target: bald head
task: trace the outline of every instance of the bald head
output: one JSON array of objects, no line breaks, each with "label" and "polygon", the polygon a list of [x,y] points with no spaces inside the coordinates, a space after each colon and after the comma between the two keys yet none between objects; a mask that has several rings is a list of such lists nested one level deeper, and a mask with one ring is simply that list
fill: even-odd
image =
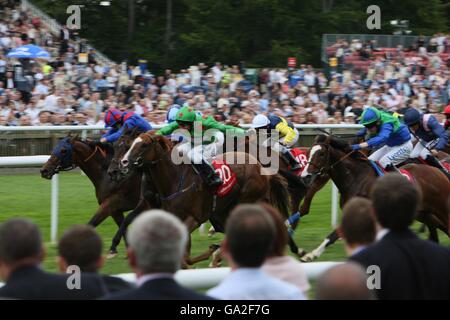
[{"label": "bald head", "polygon": [[318,279],[316,287],[316,300],[374,300],[374,294],[367,286],[367,276],[363,268],[358,264],[352,262],[348,262],[329,269]]}]

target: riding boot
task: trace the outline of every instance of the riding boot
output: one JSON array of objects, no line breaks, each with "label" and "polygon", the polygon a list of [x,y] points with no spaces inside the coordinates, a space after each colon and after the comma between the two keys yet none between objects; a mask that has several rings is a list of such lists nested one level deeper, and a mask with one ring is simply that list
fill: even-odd
[{"label": "riding boot", "polygon": [[385,169],[388,172],[395,172],[400,174],[400,172],[396,166],[392,164],[388,164]]},{"label": "riding boot", "polygon": [[203,159],[201,164],[194,164],[196,163],[192,164],[202,177],[206,184],[210,187],[215,187],[219,186],[224,183],[223,182],[219,176],[216,173],[213,167],[208,163],[204,160]]},{"label": "riding boot", "polygon": [[296,171],[302,168],[301,167],[301,166],[294,157],[288,149],[287,148],[281,153],[284,161],[289,165],[290,165],[291,171]]},{"label": "riding boot", "polygon": [[429,165],[437,168],[446,175],[449,180],[450,180],[450,175],[448,171],[444,168],[437,158],[432,155],[428,155],[426,159],[425,160],[428,165],[429,163]]}]

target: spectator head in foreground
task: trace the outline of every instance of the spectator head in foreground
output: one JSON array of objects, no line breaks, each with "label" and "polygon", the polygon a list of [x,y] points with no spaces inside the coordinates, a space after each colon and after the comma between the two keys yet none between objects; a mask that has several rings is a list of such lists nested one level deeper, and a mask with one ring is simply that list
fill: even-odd
[{"label": "spectator head in foreground", "polygon": [[363,250],[367,246],[375,241],[376,233],[376,224],[372,212],[372,204],[370,200],[360,197],[354,197],[347,202],[343,208],[343,213],[340,227],[338,229],[340,237],[344,239],[346,251],[348,256],[355,254]]},{"label": "spectator head in foreground", "polygon": [[257,268],[261,266],[270,252],[274,243],[276,232],[275,223],[268,212],[258,205],[253,205],[247,204],[238,206],[229,216],[226,226],[226,235],[223,245],[224,253],[228,260],[232,269],[243,267],[250,268]]},{"label": "spectator head in foreground", "polygon": [[159,273],[174,273],[180,268],[183,255],[185,251],[188,238],[187,230],[184,224],[175,216],[162,210],[152,210],[143,213],[134,221],[128,236],[129,247],[128,252],[130,265],[134,270],[138,278],[139,277],[146,274]]},{"label": "spectator head in foreground", "polygon": [[372,190],[371,197],[375,215],[381,227],[395,231],[399,231],[407,229],[415,219],[419,204],[421,200],[421,195],[417,188],[402,175],[394,174],[389,174],[377,179]]},{"label": "spectator head in foreground", "polygon": [[286,254],[286,249],[288,244],[289,238],[288,232],[281,213],[275,208],[268,204],[263,203],[262,206],[271,216],[275,224],[276,233],[275,234],[275,239],[272,246],[262,267],[264,272],[274,277],[296,286],[306,295],[310,287],[310,285],[305,271],[301,262],[300,262],[291,256]]},{"label": "spectator head in foreground", "polygon": [[222,249],[225,257],[228,261],[232,271],[221,283],[206,293],[212,297],[227,300],[280,300],[301,300],[306,298],[300,288],[264,272],[262,266],[271,252],[276,238],[276,226],[273,218],[262,206],[255,204],[243,204],[238,206],[231,212],[226,225],[226,234],[222,244]]},{"label": "spectator head in foreground", "polygon": [[70,265],[76,265],[80,268],[81,272],[90,272],[95,273],[104,265],[104,259],[102,256],[102,241],[99,235],[92,226],[84,225],[76,225],[67,230],[60,239],[58,245],[58,264],[61,272],[65,272]]},{"label": "spectator head in foreground", "polygon": [[348,262],[332,267],[320,276],[316,284],[316,300],[371,300],[375,299],[373,291],[369,290],[367,284],[367,276],[363,268],[358,263]]},{"label": "spectator head in foreground", "polygon": [[45,254],[45,251],[42,244],[41,234],[37,226],[27,219],[15,218],[5,222],[0,225],[0,277],[6,281],[14,270],[26,266],[36,266],[40,264],[44,258]]}]

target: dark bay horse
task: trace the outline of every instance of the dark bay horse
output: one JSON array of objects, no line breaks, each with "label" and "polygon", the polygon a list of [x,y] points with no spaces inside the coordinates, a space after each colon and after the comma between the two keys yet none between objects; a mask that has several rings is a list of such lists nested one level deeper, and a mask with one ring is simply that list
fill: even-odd
[{"label": "dark bay horse", "polygon": [[[287,218],[290,212],[288,201],[289,197],[286,186],[286,181],[281,175],[265,175],[264,170],[256,159],[251,159],[252,156],[246,153],[239,153],[226,154],[216,158],[227,158],[235,156],[242,156],[246,164],[228,164],[236,176],[237,182],[226,196],[220,198],[206,186],[201,178],[194,171],[190,164],[175,165],[171,160],[172,150],[170,141],[166,137],[154,135],[150,132],[141,135],[134,141],[132,146],[122,159],[120,164],[122,172],[127,173],[142,170],[145,177],[155,185],[161,200],[161,208],[178,216],[187,226],[190,233],[203,223],[209,220],[217,232],[224,232],[225,222],[229,212],[239,203],[253,203],[261,201],[268,202],[275,207]],[[186,252],[188,257],[190,250],[190,241]],[[187,257],[185,262],[190,262]]]},{"label": "dark bay horse", "polygon": [[[327,173],[336,185],[340,192],[340,203],[341,207],[351,198],[355,196],[369,197],[372,186],[378,176],[365,156],[358,152],[352,151],[349,144],[330,136],[318,135],[310,152],[309,162],[302,175],[314,178]],[[425,224],[430,230],[437,228],[449,235],[448,226],[448,215],[446,204],[450,194],[450,183],[446,176],[436,168],[430,166],[414,164],[407,164],[401,168],[407,169],[414,178],[414,182],[421,192],[423,197],[417,220]],[[338,239],[337,232],[333,231],[323,242],[320,246],[304,257],[305,261],[310,261],[320,256],[328,245],[332,244]]]},{"label": "dark bay horse", "polygon": [[141,175],[137,173],[131,175],[119,183],[113,183],[108,175],[107,170],[113,156],[113,151],[111,146],[107,145],[100,146],[88,141],[83,141],[75,136],[67,136],[60,141],[53,151],[49,160],[45,163],[41,169],[41,176],[49,180],[55,174],[61,171],[68,171],[77,167],[81,169],[91,181],[95,188],[96,196],[99,206],[96,212],[89,222],[89,224],[95,227],[101,223],[110,215],[113,219],[119,228],[124,220],[124,212],[134,209],[137,205],[140,197]]}]

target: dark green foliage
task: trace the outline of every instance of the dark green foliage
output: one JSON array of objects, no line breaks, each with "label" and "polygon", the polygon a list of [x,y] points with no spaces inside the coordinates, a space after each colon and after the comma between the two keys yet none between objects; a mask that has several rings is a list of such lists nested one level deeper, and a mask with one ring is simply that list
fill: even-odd
[{"label": "dark green foliage", "polygon": [[[135,0],[134,32],[131,37],[128,31],[128,5],[132,0],[113,0],[111,7],[101,7],[97,5],[99,1],[79,0],[76,4],[84,4],[82,11],[82,36],[87,38],[99,49],[115,60],[120,61],[126,58],[132,63],[139,59],[147,59],[151,68],[155,71],[159,71],[167,67],[177,69],[199,62],[212,63],[218,60],[233,65],[245,60],[247,66],[272,66],[285,67],[287,56],[296,56],[299,63],[308,63],[319,64],[322,33],[368,33],[393,34],[389,21],[393,19],[409,20],[412,33],[430,35],[437,32],[446,32],[449,26],[450,8],[447,0],[406,0],[402,1],[386,0]],[[34,2],[63,23],[67,17],[65,11],[68,5],[73,4],[73,0],[35,0]],[[370,30],[366,29],[367,7],[374,4],[379,5],[381,9],[382,30]],[[168,44],[164,41],[167,29],[167,1],[172,1],[172,28]]]}]

